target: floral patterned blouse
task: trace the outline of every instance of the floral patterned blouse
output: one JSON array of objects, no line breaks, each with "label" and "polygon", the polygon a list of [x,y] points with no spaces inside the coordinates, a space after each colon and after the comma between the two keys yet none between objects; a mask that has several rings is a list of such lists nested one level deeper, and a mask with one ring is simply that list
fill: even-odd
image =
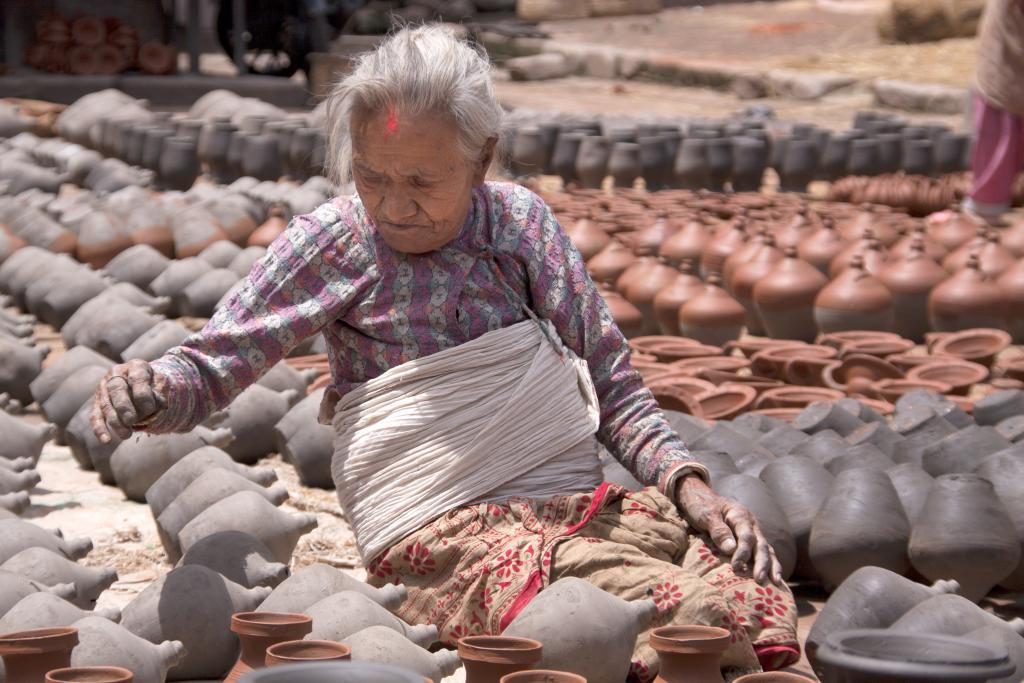
[{"label": "floral patterned blouse", "polygon": [[397,252],[386,246],[357,196],[333,199],[312,213],[294,218],[286,231],[253,268],[242,287],[201,330],[151,364],[167,381],[167,406],[146,429],[156,432],[187,431],[227,404],[306,338],[318,333],[325,335],[333,383],[328,389],[320,419],[327,421],[338,398],[356,385],[376,377],[395,365],[465,343],[487,332],[525,320],[522,302],[553,322],[568,347],[588,362],[602,408],[598,439],[638,480],[668,493],[680,475],[694,471],[706,477],[706,471],[693,460],[631,365],[629,348],[585,268],[582,257],[542,199],[519,185],[489,182],[475,190],[471,208],[460,234],[444,248],[421,256]]}]

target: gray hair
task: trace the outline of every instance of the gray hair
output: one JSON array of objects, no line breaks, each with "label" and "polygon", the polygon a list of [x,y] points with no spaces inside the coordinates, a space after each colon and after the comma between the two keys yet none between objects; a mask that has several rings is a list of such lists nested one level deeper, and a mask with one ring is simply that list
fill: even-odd
[{"label": "gray hair", "polygon": [[495,96],[490,63],[486,54],[456,37],[451,30],[438,24],[404,28],[386,38],[377,49],[360,56],[356,61],[353,71],[333,88],[326,102],[327,166],[330,179],[340,186],[350,181],[352,148],[350,129],[352,113],[357,108],[372,112],[394,108],[406,114],[439,113],[450,115],[456,124],[461,151],[469,161],[481,154],[488,140],[501,135],[503,111]]}]

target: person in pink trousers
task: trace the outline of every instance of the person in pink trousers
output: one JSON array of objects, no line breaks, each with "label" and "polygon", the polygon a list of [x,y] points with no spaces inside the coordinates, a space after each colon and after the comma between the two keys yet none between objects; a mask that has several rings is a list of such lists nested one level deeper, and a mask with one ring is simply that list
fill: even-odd
[{"label": "person in pink trousers", "polygon": [[977,139],[972,161],[973,187],[965,209],[991,223],[998,224],[1003,214],[1010,208],[1016,176],[1024,167],[1024,0],[988,0],[979,34],[979,49],[974,108]]}]

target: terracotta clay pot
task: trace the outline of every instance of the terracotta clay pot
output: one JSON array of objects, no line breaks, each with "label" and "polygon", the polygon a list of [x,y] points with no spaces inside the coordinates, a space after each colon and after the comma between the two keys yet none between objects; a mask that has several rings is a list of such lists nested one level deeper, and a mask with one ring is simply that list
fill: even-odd
[{"label": "terracotta clay pot", "polygon": [[620,285],[619,290],[627,301],[633,304],[641,313],[644,322],[643,331],[648,334],[655,334],[659,332],[659,328],[654,305],[654,300],[661,290],[673,284],[679,275],[678,271],[667,264],[666,260],[655,257],[642,257],[631,269],[634,275],[625,288]]},{"label": "terracotta clay pot", "polygon": [[847,242],[837,231],[832,220],[825,217],[818,228],[798,241],[795,245],[783,245],[787,246],[795,246],[799,257],[819,269],[823,274],[827,274],[831,263],[846,246]]},{"label": "terracotta clay pot", "polygon": [[680,264],[689,259],[695,262],[699,262],[712,237],[710,232],[705,225],[698,217],[686,222],[680,229],[664,240],[659,248],[658,254],[668,259],[671,263]]},{"label": "terracotta clay pot", "polygon": [[947,279],[948,275],[945,270],[924,252],[924,238],[919,235],[915,239],[905,257],[888,261],[879,273],[878,278],[889,290],[893,296],[893,306],[895,314],[894,331],[906,338],[920,342],[930,327],[927,312],[927,304],[929,295],[934,288]]},{"label": "terracotta clay pot", "polygon": [[501,678],[501,683],[587,683],[587,679],[581,676],[563,671],[543,670],[530,670],[509,674]]},{"label": "terracotta clay pot", "polygon": [[733,271],[730,285],[730,289],[733,295],[743,306],[747,310],[746,325],[747,333],[753,335],[765,335],[765,328],[753,300],[753,290],[757,283],[775,268],[784,257],[783,253],[774,246],[774,238],[768,235],[760,246],[743,262],[739,263]]},{"label": "terracotta clay pot", "polygon": [[466,683],[499,683],[504,676],[529,669],[541,660],[542,646],[540,642],[531,639],[496,636],[470,636],[459,640],[458,651],[466,670]]},{"label": "terracotta clay pot", "polygon": [[0,635],[0,655],[3,659],[5,670],[5,680],[10,683],[37,683],[43,679],[48,671],[69,667],[71,659],[71,651],[78,643],[78,629],[73,627],[55,627],[16,632]]},{"label": "terracotta clay pot", "polygon": [[966,329],[943,338],[934,346],[933,353],[942,356],[951,356],[976,363],[990,368],[996,356],[1010,345],[1011,339],[1010,335],[1001,329]]},{"label": "terracotta clay pot", "polygon": [[266,649],[265,663],[267,667],[275,667],[306,662],[346,661],[351,659],[351,648],[342,643],[320,640],[294,640],[274,644]]},{"label": "terracotta clay pot", "polygon": [[593,221],[582,217],[566,228],[566,232],[586,262],[602,250],[612,238]]},{"label": "terracotta clay pot", "polygon": [[948,359],[921,365],[914,368],[907,373],[907,379],[916,380],[933,381],[948,384],[952,387],[953,394],[966,395],[974,384],[985,381],[989,375],[988,367],[968,361]]},{"label": "terracotta clay pot", "polygon": [[753,301],[769,336],[781,339],[794,339],[812,341],[817,333],[813,310],[815,297],[828,283],[827,278],[813,266],[797,257],[795,249],[790,248],[785,251],[785,258],[756,284],[753,291]]},{"label": "terracotta clay pot", "polygon": [[977,253],[981,271],[993,279],[997,279],[1017,262],[1017,257],[1008,249],[1002,246],[997,232],[982,230],[977,242],[969,242],[956,251],[948,255],[942,262],[943,267],[952,274],[965,267],[972,253]]},{"label": "terracotta clay pot", "polygon": [[246,673],[264,667],[267,657],[267,648],[278,643],[301,639],[311,631],[313,623],[310,617],[300,614],[265,612],[245,612],[231,615],[231,631],[239,636],[241,647],[239,658],[225,678],[225,682],[233,683]]},{"label": "terracotta clay pot", "polygon": [[609,309],[613,319],[620,330],[626,338],[641,335],[644,329],[644,321],[642,313],[634,306],[608,285],[602,283],[599,287],[599,291]]},{"label": "terracotta clay pot", "polygon": [[707,244],[701,256],[701,267],[704,273],[722,273],[727,259],[744,244],[749,240],[746,221],[741,218],[732,222],[729,227],[716,234]]},{"label": "terracotta clay pot", "polygon": [[679,331],[679,311],[681,307],[704,290],[704,283],[696,273],[696,261],[691,259],[684,259],[680,265],[679,272],[671,282],[657,293],[653,301],[654,313],[660,333],[664,335],[677,335]]},{"label": "terracotta clay pot", "polygon": [[705,290],[683,305],[679,312],[679,332],[683,335],[710,344],[720,345],[739,338],[746,320],[746,311],[743,306],[726,292],[721,286],[721,278],[715,272],[708,277]]},{"label": "terracotta clay pot", "polygon": [[894,316],[892,295],[879,280],[872,276],[865,270],[863,259],[856,254],[851,261],[849,267],[819,293],[814,302],[814,316],[820,330],[825,333],[847,330],[890,330],[894,323]]},{"label": "terracotta clay pot", "polygon": [[69,667],[57,669],[47,672],[45,678],[45,683],[132,683],[134,679],[132,672],[122,667],[104,666],[93,666],[91,667]]},{"label": "terracotta clay pot", "polygon": [[952,251],[961,246],[975,236],[980,226],[979,222],[964,214],[947,211],[929,216],[927,222],[929,236],[944,246],[948,251]]},{"label": "terracotta clay pot", "polygon": [[[976,602],[984,597],[990,589],[1014,570],[1020,561],[1021,548],[1013,522],[990,482],[976,475],[948,474],[937,478],[911,536],[909,547],[910,558],[915,569],[928,579],[953,578],[961,584],[963,596]],[[985,562],[979,562],[978,557],[985,557]]]},{"label": "terracotta clay pot", "polygon": [[731,642],[731,634],[725,629],[707,626],[664,626],[655,629],[651,632],[649,644],[657,652],[659,660],[659,673],[655,683],[715,683],[723,680],[720,670],[720,658]]},{"label": "terracotta clay pot", "polygon": [[878,396],[891,403],[896,403],[904,394],[922,389],[940,394],[947,394],[952,392],[952,387],[948,384],[931,381],[900,379],[883,379],[875,383],[873,390]]},{"label": "terracotta clay pot", "polygon": [[612,239],[605,247],[587,262],[587,267],[594,280],[600,283],[614,284],[627,269],[636,261],[636,257],[633,253],[624,243],[617,239]]},{"label": "terracotta clay pot", "polygon": [[719,389],[695,397],[706,420],[724,420],[733,419],[747,410],[757,400],[757,392],[754,387],[738,384],[724,384]]},{"label": "terracotta clay pot", "polygon": [[998,285],[981,271],[978,258],[974,254],[965,267],[933,289],[928,300],[928,311],[932,329],[939,331],[950,332],[976,327],[998,327],[1004,321],[1002,293]]},{"label": "terracotta clay pot", "polygon": [[734,683],[806,683],[807,679],[803,676],[782,671],[775,671],[773,672],[768,672],[749,674],[733,679]]},{"label": "terracotta clay pot", "polygon": [[259,226],[255,231],[250,234],[246,242],[247,246],[253,246],[268,247],[286,230],[288,223],[283,207],[279,205],[273,205],[270,210],[270,214],[266,221]]}]

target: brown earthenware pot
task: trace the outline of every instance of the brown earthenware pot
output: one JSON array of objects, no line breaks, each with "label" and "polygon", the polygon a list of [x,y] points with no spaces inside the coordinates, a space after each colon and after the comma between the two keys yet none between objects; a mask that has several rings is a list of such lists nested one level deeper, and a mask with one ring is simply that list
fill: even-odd
[{"label": "brown earthenware pot", "polygon": [[901,339],[869,339],[848,342],[840,348],[840,358],[851,354],[862,355],[870,355],[880,358],[884,358],[890,355],[907,352],[917,346],[912,340]]},{"label": "brown earthenware pot", "polygon": [[267,656],[267,650],[270,646],[282,642],[299,640],[312,631],[312,619],[308,616],[300,614],[268,612],[244,612],[232,615],[231,624],[231,631],[238,634],[241,648],[239,658],[225,679],[225,683],[233,683],[249,672],[264,667]]},{"label": "brown earthenware pot", "polygon": [[835,229],[833,221],[825,217],[819,227],[800,241],[796,246],[798,257],[811,264],[823,273],[828,273],[829,265],[847,246],[847,241],[843,239]]},{"label": "brown earthenware pot", "polygon": [[806,387],[788,386],[769,390],[761,394],[756,404],[758,408],[802,408],[816,401],[834,401],[845,398],[845,393],[831,389],[818,387]]},{"label": "brown earthenware pot", "polygon": [[963,360],[946,358],[934,360],[934,362],[918,366],[909,371],[906,376],[908,380],[918,380],[931,381],[949,384],[952,388],[952,392],[959,395],[966,395],[974,384],[985,381],[989,375],[989,369],[985,365]]},{"label": "brown earthenware pot", "polygon": [[626,285],[621,285],[626,273],[620,280],[618,288],[621,294],[641,312],[644,322],[644,331],[648,334],[656,334],[660,331],[655,309],[654,300],[661,290],[673,284],[679,274],[676,269],[668,265],[667,261],[653,256],[647,256],[639,259],[630,269],[632,276]]},{"label": "brown earthenware pot", "polygon": [[503,676],[500,683],[587,683],[587,679],[581,676],[567,672],[547,670],[528,670],[510,674]]},{"label": "brown earthenware pot", "polygon": [[612,239],[605,247],[587,262],[587,268],[596,282],[615,283],[631,264],[636,261],[636,257],[631,250],[624,245],[620,240]]},{"label": "brown earthenware pot", "polygon": [[725,629],[707,626],[664,626],[652,630],[650,637],[650,646],[658,653],[659,663],[659,673],[654,683],[724,683],[720,670],[720,658],[731,643],[731,634]]},{"label": "brown earthenware pot", "polygon": [[44,679],[47,672],[57,669],[69,667],[72,649],[78,644],[78,629],[73,627],[52,627],[8,633],[0,636],[0,652],[5,668],[5,682],[10,683],[38,683]]},{"label": "brown earthenware pot", "polygon": [[131,671],[122,667],[106,666],[91,666],[89,667],[72,667],[57,669],[47,672],[44,683],[132,683],[134,677]]},{"label": "brown earthenware pot", "polygon": [[284,210],[280,205],[274,205],[270,210],[270,214],[266,221],[257,228],[247,239],[247,246],[256,246],[267,247],[285,231],[288,225],[288,221],[285,217]]},{"label": "brown earthenware pot", "polygon": [[874,383],[883,379],[902,379],[905,372],[891,363],[871,355],[854,354],[845,357],[842,361],[826,369],[823,378],[825,385],[830,388],[850,393],[869,394]]},{"label": "brown earthenware pot", "polygon": [[679,324],[678,317],[679,311],[684,304],[704,291],[704,283],[696,273],[696,261],[684,259],[673,281],[658,292],[653,301],[654,312],[660,332],[665,335],[679,335]]},{"label": "brown earthenware pot", "polygon": [[849,330],[890,330],[894,323],[893,301],[891,294],[880,281],[865,270],[863,257],[855,255],[846,269],[817,295],[814,305],[814,316],[820,330],[825,333]]},{"label": "brown earthenware pot", "polygon": [[313,662],[336,661],[351,660],[351,649],[346,645],[339,642],[320,640],[294,640],[277,643],[267,648],[266,652],[265,665],[271,667],[293,664]]},{"label": "brown earthenware pot", "polygon": [[542,643],[532,639],[495,636],[471,636],[459,640],[458,651],[466,670],[466,683],[499,683],[503,676],[532,668],[542,658]]},{"label": "brown earthenware pot", "polygon": [[1012,340],[1008,333],[1000,329],[975,328],[961,331],[945,337],[934,346],[934,353],[938,355],[951,356],[974,362],[989,368],[997,355],[1008,347]]},{"label": "brown earthenware pot", "polygon": [[736,372],[750,367],[751,361],[745,358],[730,356],[708,356],[710,357],[691,358],[673,362],[671,366],[675,368],[684,370],[692,373],[704,369],[712,369],[730,372]]},{"label": "brown earthenware pot", "polygon": [[769,235],[763,241],[750,255],[748,259],[738,263],[732,272],[730,290],[735,298],[741,303],[747,312],[746,321],[747,333],[753,335],[761,335],[765,334],[764,326],[753,300],[753,290],[757,283],[775,268],[784,257],[783,253],[776,248],[773,236]]},{"label": "brown earthenware pot", "polygon": [[701,268],[704,273],[722,273],[725,266],[726,259],[747,242],[750,237],[747,230],[747,224],[744,219],[738,218],[731,223],[729,227],[714,236],[708,243],[701,256]]},{"label": "brown earthenware pot", "polygon": [[931,217],[927,221],[929,236],[944,246],[947,251],[953,251],[972,239],[976,235],[979,223],[966,215],[961,213],[945,212]]},{"label": "brown earthenware pot", "polygon": [[728,420],[733,419],[749,409],[757,399],[758,393],[753,386],[742,384],[724,384],[718,388],[707,392],[697,397],[705,418],[711,420]]},{"label": "brown earthenware pot", "polygon": [[941,394],[950,394],[953,388],[948,384],[931,381],[900,379],[884,379],[875,383],[873,389],[874,393],[888,402],[894,404],[904,394],[915,390],[922,389]]},{"label": "brown earthenware pot", "polygon": [[879,273],[878,278],[892,294],[895,316],[893,329],[903,337],[916,341],[923,340],[924,335],[929,329],[927,310],[928,297],[932,290],[948,278],[948,272],[925,253],[924,237],[918,234],[904,258],[889,260]]},{"label": "brown earthenware pot", "polygon": [[699,262],[703,253],[712,237],[711,233],[702,221],[697,217],[686,222],[680,229],[664,240],[658,250],[658,254],[670,262],[678,265],[687,260],[691,260],[695,263]]},{"label": "brown earthenware pot", "polygon": [[837,350],[827,346],[804,344],[789,344],[785,346],[770,347],[754,354],[751,366],[753,373],[766,378],[781,379],[785,377],[787,363],[795,358],[833,360],[838,354]]},{"label": "brown earthenware pot", "polygon": [[[1024,257],[1017,264],[1008,270],[998,279],[997,284],[1001,292],[1007,329],[1016,343],[1024,343]],[[1024,226],[1024,220],[1019,224]]]},{"label": "brown earthenware pot", "polygon": [[642,334],[644,322],[641,312],[607,284],[599,283],[599,291],[604,299],[615,322],[624,336],[628,338]]},{"label": "brown earthenware pot", "polygon": [[828,283],[827,278],[812,265],[796,257],[796,249],[790,248],[785,251],[785,258],[756,284],[753,291],[753,300],[768,335],[773,338],[812,341],[817,333],[813,312],[814,298]]},{"label": "brown earthenware pot", "polygon": [[742,331],[746,318],[746,312],[742,305],[727,293],[721,286],[721,277],[716,273],[710,273],[704,291],[683,305],[679,312],[679,326],[681,334],[708,344],[721,345],[728,341],[738,339]]},{"label": "brown earthenware pot", "polygon": [[594,222],[586,218],[580,218],[569,226],[566,231],[572,241],[583,257],[584,261],[588,261],[610,243],[611,237]]}]

